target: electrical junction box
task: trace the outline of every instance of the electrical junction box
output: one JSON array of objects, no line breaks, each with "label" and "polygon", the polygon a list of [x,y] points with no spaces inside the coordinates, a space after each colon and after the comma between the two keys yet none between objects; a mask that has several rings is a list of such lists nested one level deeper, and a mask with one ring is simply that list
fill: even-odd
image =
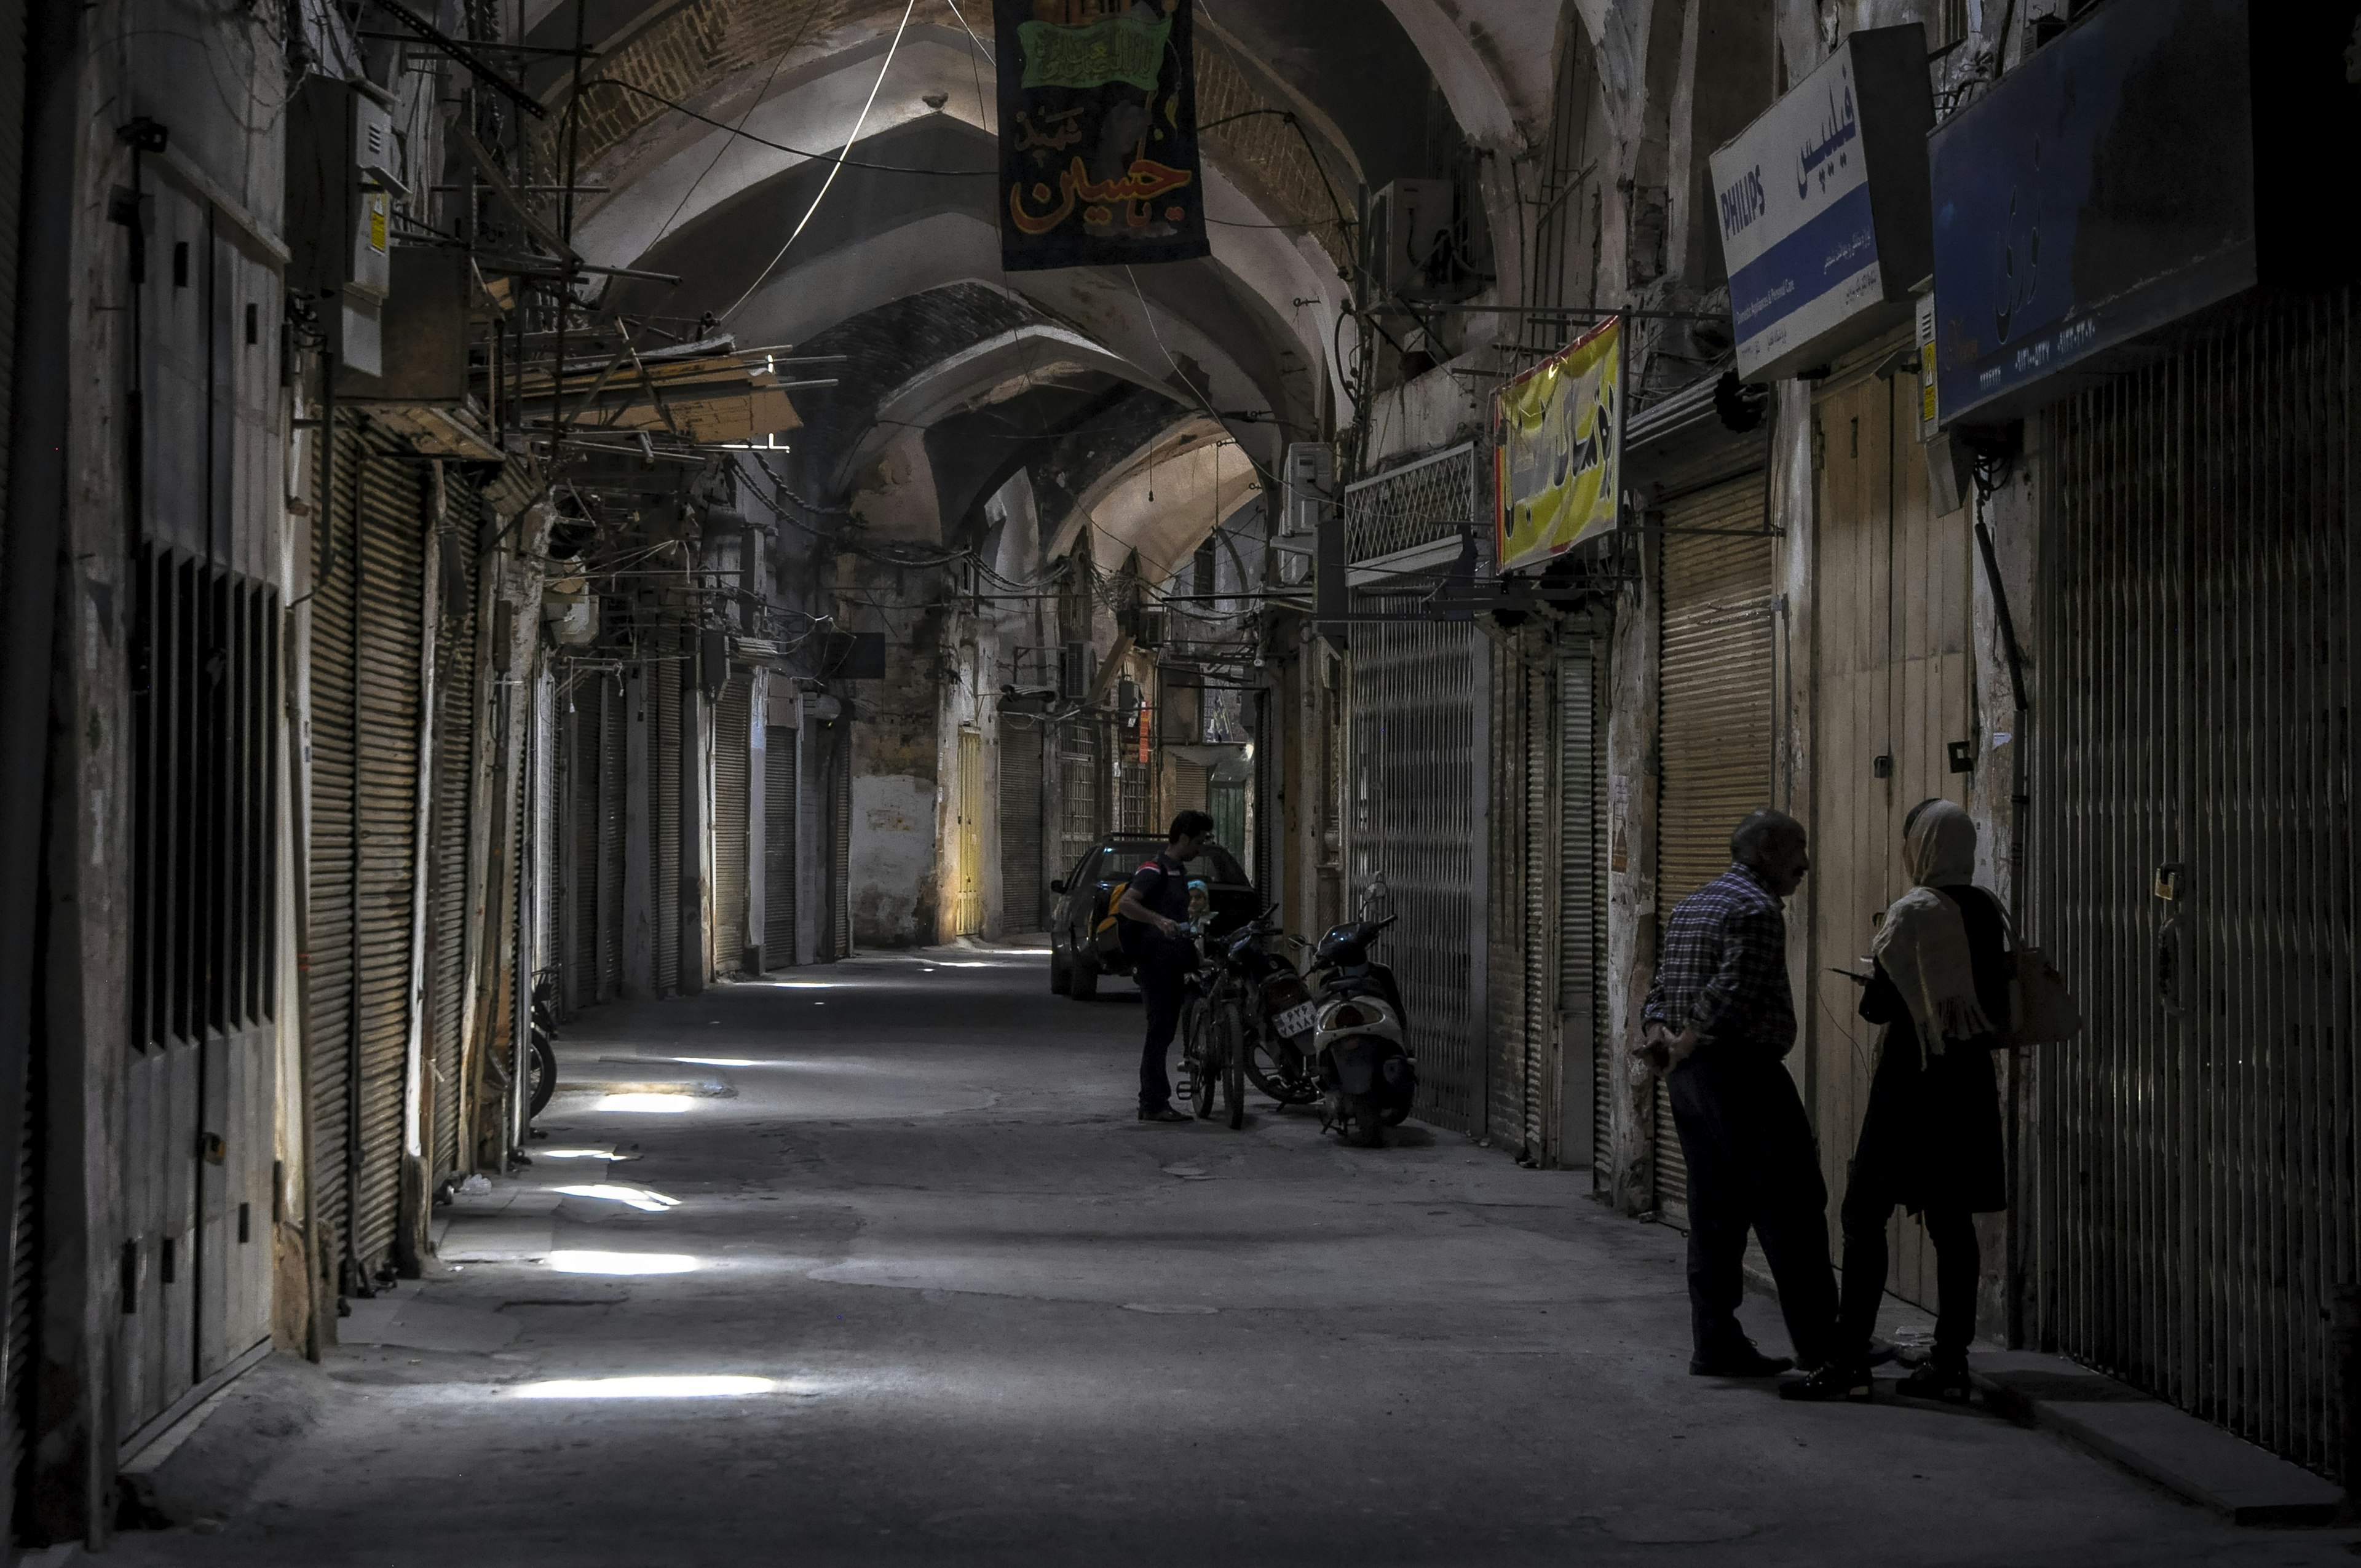
[{"label": "electrical junction box", "polygon": [[1456,253],[1454,185],[1447,180],[1398,180],[1382,188],[1370,198],[1367,220],[1368,268],[1383,294],[1411,301],[1455,297],[1455,281],[1460,272]]},{"label": "electrical junction box", "polygon": [[290,102],[286,160],[286,224],[290,253],[289,285],[315,301],[341,367],[374,377],[383,373],[383,305],[394,285],[390,228],[392,201],[407,192],[400,176],[400,148],[391,126],[390,96],[367,81],[343,81],[314,75],[305,79]]},{"label": "electrical junction box", "polygon": [[1299,443],[1289,445],[1286,462],[1286,505],[1282,535],[1291,537],[1316,537],[1322,518],[1334,503],[1335,453],[1333,444],[1323,443]]}]

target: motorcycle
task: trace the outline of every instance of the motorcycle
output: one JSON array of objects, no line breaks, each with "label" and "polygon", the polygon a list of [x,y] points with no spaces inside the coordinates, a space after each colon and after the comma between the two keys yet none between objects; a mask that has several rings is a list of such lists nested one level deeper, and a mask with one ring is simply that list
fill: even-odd
[{"label": "motorcycle", "polygon": [[1236,1031],[1244,1071],[1259,1091],[1281,1105],[1308,1104],[1320,1095],[1312,1039],[1317,1011],[1312,994],[1286,948],[1301,950],[1307,944],[1279,928],[1268,917],[1277,906],[1273,905],[1259,917],[1221,940],[1219,961],[1237,1003],[1228,1021]]},{"label": "motorcycle", "polygon": [[536,1116],[546,1107],[557,1085],[558,1070],[553,1042],[556,1027],[554,1001],[557,972],[552,970],[536,976],[531,993],[531,1030],[526,1069],[528,1117]]},{"label": "motorcycle", "polygon": [[1321,986],[1312,1029],[1312,1047],[1324,1095],[1323,1130],[1338,1129],[1356,1146],[1383,1146],[1385,1127],[1401,1124],[1412,1108],[1417,1086],[1416,1060],[1404,1037],[1405,1014],[1393,971],[1369,956],[1371,943],[1396,917],[1355,921],[1331,928],[1314,949],[1312,972]]}]

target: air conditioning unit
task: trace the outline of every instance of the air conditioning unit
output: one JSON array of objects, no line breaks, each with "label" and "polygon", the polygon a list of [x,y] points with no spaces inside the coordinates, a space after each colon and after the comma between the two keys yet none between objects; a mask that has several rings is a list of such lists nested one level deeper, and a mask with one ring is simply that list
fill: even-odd
[{"label": "air conditioning unit", "polygon": [[1367,268],[1382,294],[1412,301],[1455,297],[1460,271],[1455,247],[1455,202],[1453,182],[1446,180],[1397,180],[1379,190],[1370,199],[1367,228],[1368,250]]},{"label": "air conditioning unit", "polygon": [[1136,612],[1134,619],[1134,646],[1144,651],[1159,650],[1165,645],[1167,635],[1167,612],[1161,609],[1144,609]]}]

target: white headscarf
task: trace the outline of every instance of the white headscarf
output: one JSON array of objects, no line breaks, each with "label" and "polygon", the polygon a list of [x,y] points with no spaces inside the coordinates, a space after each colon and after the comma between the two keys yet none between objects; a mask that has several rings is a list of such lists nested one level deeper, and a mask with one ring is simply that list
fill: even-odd
[{"label": "white headscarf", "polygon": [[1872,944],[1872,956],[1883,965],[1908,1007],[1925,1054],[1943,1055],[1946,1039],[1965,1041],[1996,1031],[1976,996],[1972,961],[1959,905],[1936,889],[1971,885],[1977,835],[1972,819],[1958,805],[1938,798],[1918,808],[1905,833],[1905,861],[1915,885],[1888,908]]}]

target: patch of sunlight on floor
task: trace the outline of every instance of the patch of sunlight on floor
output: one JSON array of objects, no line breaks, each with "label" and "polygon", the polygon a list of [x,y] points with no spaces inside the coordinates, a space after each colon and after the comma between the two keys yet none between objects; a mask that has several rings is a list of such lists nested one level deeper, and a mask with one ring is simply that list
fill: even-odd
[{"label": "patch of sunlight on floor", "polygon": [[641,1113],[685,1113],[691,1109],[689,1097],[681,1094],[660,1092],[624,1092],[605,1095],[590,1108],[598,1112]]},{"label": "patch of sunlight on floor", "polygon": [[596,1183],[556,1187],[553,1190],[571,1196],[601,1199],[622,1203],[644,1212],[661,1212],[679,1205],[681,1201],[649,1190],[618,1184]]},{"label": "patch of sunlight on floor", "polygon": [[553,1270],[565,1273],[615,1276],[678,1274],[694,1271],[701,1266],[697,1259],[686,1255],[653,1253],[626,1253],[601,1251],[559,1250],[549,1253],[546,1262]]},{"label": "patch of sunlight on floor", "polygon": [[724,1375],[674,1375],[546,1380],[516,1387],[511,1397],[529,1399],[624,1398],[690,1398],[747,1396],[772,1392],[776,1387],[773,1380],[758,1376]]}]

